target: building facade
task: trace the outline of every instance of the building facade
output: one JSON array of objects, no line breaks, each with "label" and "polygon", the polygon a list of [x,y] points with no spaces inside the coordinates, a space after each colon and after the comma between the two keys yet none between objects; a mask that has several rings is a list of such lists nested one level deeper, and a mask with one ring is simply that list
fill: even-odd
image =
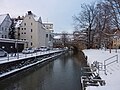
[{"label": "building facade", "polygon": [[[28,12],[25,17],[24,17],[22,21],[20,21],[16,24],[18,24],[19,22],[18,28],[17,26],[16,29],[16,37],[21,40],[29,42],[27,44],[26,46],[25,44],[25,48],[29,47],[38,48],[42,46],[49,46],[51,40],[50,39],[51,30],[47,29],[46,28],[42,22],[41,17],[38,17],[35,15],[30,11],[28,11]],[[20,22],[21,22],[21,24],[19,23]]]},{"label": "building facade", "polygon": [[10,17],[9,14],[3,14],[1,15],[0,16],[0,38],[9,38],[9,30],[11,26],[12,22]]}]

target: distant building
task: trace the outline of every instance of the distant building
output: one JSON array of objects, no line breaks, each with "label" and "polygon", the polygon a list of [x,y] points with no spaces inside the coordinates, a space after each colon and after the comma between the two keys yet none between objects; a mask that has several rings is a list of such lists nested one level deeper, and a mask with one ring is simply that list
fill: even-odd
[{"label": "distant building", "polygon": [[12,39],[0,38],[0,48],[1,48],[9,53],[14,52],[15,52],[15,49],[17,49],[17,52],[21,52],[24,48],[24,44],[27,43],[22,41],[23,40]]},{"label": "distant building", "polygon": [[[53,23],[50,22],[43,22],[43,24],[46,29],[46,33],[48,33],[48,36],[49,38],[46,38],[46,39],[45,41],[47,46],[49,47],[53,47],[53,35],[52,34],[54,32],[54,29],[53,29]],[[48,46],[47,43],[48,43]],[[47,34],[46,34],[47,35]],[[48,41],[49,41],[49,42]]]},{"label": "distant building", "polygon": [[44,22],[43,24],[47,30],[51,31],[51,32],[55,31],[53,29],[53,23],[49,22]]},{"label": "distant building", "polygon": [[0,16],[0,38],[9,38],[9,30],[11,26],[12,22],[10,17],[9,14],[3,14],[1,15]]},{"label": "distant building", "polygon": [[119,48],[120,50],[120,30],[118,30],[114,33],[113,40],[113,48]]},{"label": "distant building", "polygon": [[45,23],[45,26],[42,22],[41,17],[38,17],[35,15],[30,11],[28,11],[28,12],[24,18],[22,19],[24,20],[18,20],[16,24],[16,38],[20,39],[21,40],[26,41],[28,42],[26,46],[25,44],[25,47],[33,47],[37,48],[41,46],[47,46],[52,45],[51,42],[52,44],[51,39],[51,34],[53,30],[53,28],[50,30],[49,28],[45,28],[47,27]]},{"label": "distant building", "polygon": [[60,48],[65,47],[63,45],[62,36],[60,35],[56,35],[58,36],[54,36],[53,39],[53,47],[56,48]]}]

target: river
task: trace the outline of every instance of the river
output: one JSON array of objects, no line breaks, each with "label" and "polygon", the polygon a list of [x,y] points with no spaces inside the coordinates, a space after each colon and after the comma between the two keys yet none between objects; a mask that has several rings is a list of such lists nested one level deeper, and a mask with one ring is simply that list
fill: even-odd
[{"label": "river", "polygon": [[80,68],[84,66],[84,56],[82,52],[76,53],[77,54],[70,52],[63,55],[61,56],[55,60],[44,65],[38,65],[34,67],[31,69],[23,71],[13,76],[2,81],[0,81],[0,90],[81,90],[80,78],[81,76],[81,70]]}]

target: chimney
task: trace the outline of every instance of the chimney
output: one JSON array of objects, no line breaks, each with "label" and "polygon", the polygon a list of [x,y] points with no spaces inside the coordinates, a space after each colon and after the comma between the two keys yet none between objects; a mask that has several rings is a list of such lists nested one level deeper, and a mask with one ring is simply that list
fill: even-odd
[{"label": "chimney", "polygon": [[32,15],[32,12],[30,11],[28,11],[28,15]]}]

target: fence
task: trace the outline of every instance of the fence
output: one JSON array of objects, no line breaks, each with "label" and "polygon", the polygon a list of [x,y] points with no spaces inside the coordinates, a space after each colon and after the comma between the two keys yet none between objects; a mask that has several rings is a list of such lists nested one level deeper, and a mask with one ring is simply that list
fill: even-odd
[{"label": "fence", "polygon": [[[109,65],[115,62],[118,63],[118,55],[115,55],[105,60],[104,61],[104,70],[106,75],[107,75],[106,70],[108,65]],[[114,58],[115,58],[115,59],[114,60]]]}]

